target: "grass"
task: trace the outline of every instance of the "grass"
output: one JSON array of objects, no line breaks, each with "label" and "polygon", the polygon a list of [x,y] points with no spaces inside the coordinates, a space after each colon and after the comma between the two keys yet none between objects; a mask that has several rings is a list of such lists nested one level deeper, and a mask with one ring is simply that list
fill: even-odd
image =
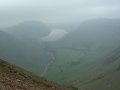
[{"label": "grass", "polygon": [[117,67],[116,71],[120,71],[120,66],[118,66],[118,69]]},{"label": "grass", "polygon": [[64,83],[68,82],[69,79],[81,70],[84,65],[85,61],[82,59],[81,55],[82,54],[78,51],[67,49],[58,49],[55,54],[56,55],[56,59],[50,66],[46,76],[48,79],[58,81]]}]

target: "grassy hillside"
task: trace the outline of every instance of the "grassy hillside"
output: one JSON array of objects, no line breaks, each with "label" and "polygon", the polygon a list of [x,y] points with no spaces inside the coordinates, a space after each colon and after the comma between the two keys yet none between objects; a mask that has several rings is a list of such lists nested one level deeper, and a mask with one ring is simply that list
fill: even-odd
[{"label": "grassy hillside", "polygon": [[77,90],[77,89],[70,87],[69,87],[62,85],[56,84],[52,82],[48,81],[41,77],[37,76],[30,72],[26,71],[25,70],[18,67],[12,64],[10,64],[7,62],[0,59],[0,90],[17,90],[15,89],[19,90],[17,89],[22,90]]},{"label": "grassy hillside", "polygon": [[[49,66],[48,72],[46,73],[46,77],[50,79],[50,80],[54,80],[60,82],[65,83],[69,82],[70,78],[73,78],[86,68],[88,68],[96,62],[99,62],[99,58],[103,57],[105,55],[113,50],[120,45],[120,25],[119,27],[120,20],[98,19],[97,20],[93,20],[87,21],[81,24],[77,30],[69,34],[64,38],[55,42],[49,43],[45,43],[49,46],[45,46],[50,48],[53,54],[55,59]],[[55,76],[57,77],[54,77]]]},{"label": "grassy hillside", "polygon": [[29,44],[31,44],[36,42],[40,42],[40,39],[45,36],[47,36],[50,32],[51,30],[47,27],[48,26],[43,23],[38,21],[25,21],[27,22],[23,22],[13,26],[7,28],[3,28],[5,29],[3,30],[7,32],[16,38],[22,40],[20,41],[28,42],[26,43],[33,42]]},{"label": "grassy hillside", "polygon": [[88,68],[87,68],[83,71],[77,75],[75,76],[76,77],[71,79],[71,83],[75,83],[73,84],[78,86],[79,87],[81,88],[79,89],[86,90],[102,90],[100,89],[105,90],[119,90],[120,88],[119,84],[120,82],[120,47],[119,47],[115,49],[109,53],[100,58],[97,59],[100,60],[94,63]]},{"label": "grassy hillside", "polygon": [[[104,82],[103,78],[104,78],[106,83],[108,82],[107,78],[114,80],[112,81],[114,82],[110,81],[111,83],[115,82],[116,84],[120,81],[119,79],[119,71],[114,72],[115,70],[119,70],[119,65],[120,61],[119,57],[120,51],[119,53],[120,47],[119,49],[120,43],[120,20],[99,19],[95,20],[90,20],[83,23],[73,32],[69,34],[65,37],[62,39],[55,42],[46,42],[36,43],[37,41],[34,42],[34,43],[30,41],[29,44],[31,43],[33,45],[28,45],[28,43],[26,43],[25,47],[22,46],[19,51],[26,56],[27,54],[27,59],[22,59],[24,60],[28,60],[28,62],[26,65],[25,63],[21,61],[22,63],[23,64],[28,66],[27,69],[31,70],[36,73],[43,76],[50,80],[66,84],[71,84],[84,90],[96,90],[97,87],[100,87],[100,90],[106,89],[107,84],[103,83]],[[114,84],[110,85],[113,86],[110,90],[119,89],[114,88]],[[5,44],[4,42],[1,42],[8,46],[5,47],[9,47],[9,43]],[[8,55],[14,55],[13,53],[9,54],[8,52]],[[18,66],[22,64],[17,62]],[[18,44],[14,43],[14,45],[19,46]],[[12,47],[12,50],[16,49]],[[19,59],[15,58],[13,59],[17,60]],[[17,55],[22,55],[20,54],[14,54]],[[99,83],[102,85],[104,86],[100,86]]]},{"label": "grassy hillside", "polygon": [[0,58],[1,58],[9,60],[9,62],[16,64],[20,66],[22,66],[28,69],[37,73],[41,73],[44,68],[46,64],[47,62],[48,64],[49,59],[48,59],[49,57],[43,49],[38,47],[32,47],[31,45],[27,44],[24,43],[8,34],[8,33],[1,31],[0,32]]}]

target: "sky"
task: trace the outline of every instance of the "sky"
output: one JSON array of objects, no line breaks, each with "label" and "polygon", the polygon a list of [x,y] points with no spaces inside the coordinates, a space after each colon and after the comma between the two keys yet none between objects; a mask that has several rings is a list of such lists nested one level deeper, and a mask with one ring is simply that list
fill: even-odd
[{"label": "sky", "polygon": [[98,18],[120,18],[120,0],[0,0],[0,27],[6,27],[11,25],[14,24],[24,21],[35,20],[44,22],[48,24],[57,24],[72,23],[81,22],[89,19]]}]

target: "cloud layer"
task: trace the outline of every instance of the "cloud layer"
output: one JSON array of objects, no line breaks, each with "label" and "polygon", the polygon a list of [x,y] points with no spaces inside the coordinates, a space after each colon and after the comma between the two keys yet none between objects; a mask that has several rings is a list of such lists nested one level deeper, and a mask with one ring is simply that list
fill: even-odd
[{"label": "cloud layer", "polygon": [[67,34],[68,34],[68,32],[64,30],[60,29],[53,29],[49,34],[49,35],[40,39],[41,40],[46,42],[47,41],[55,41],[62,38]]},{"label": "cloud layer", "polygon": [[120,16],[120,0],[0,0],[0,26],[4,26],[9,25],[15,23],[16,23],[27,20],[39,20],[43,21],[47,23],[53,24],[58,23],[63,23],[76,22],[83,21],[87,19],[96,18],[119,18]]}]

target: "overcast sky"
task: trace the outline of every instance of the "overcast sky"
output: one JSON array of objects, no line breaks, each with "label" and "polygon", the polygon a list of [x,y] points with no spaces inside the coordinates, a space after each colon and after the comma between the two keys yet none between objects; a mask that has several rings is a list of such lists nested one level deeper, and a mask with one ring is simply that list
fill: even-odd
[{"label": "overcast sky", "polygon": [[46,23],[55,24],[65,23],[76,22],[84,21],[85,20],[95,18],[119,18],[120,16],[120,0],[0,0],[0,27],[9,26],[9,25],[17,23],[22,21],[31,20],[38,20],[46,22]]}]

